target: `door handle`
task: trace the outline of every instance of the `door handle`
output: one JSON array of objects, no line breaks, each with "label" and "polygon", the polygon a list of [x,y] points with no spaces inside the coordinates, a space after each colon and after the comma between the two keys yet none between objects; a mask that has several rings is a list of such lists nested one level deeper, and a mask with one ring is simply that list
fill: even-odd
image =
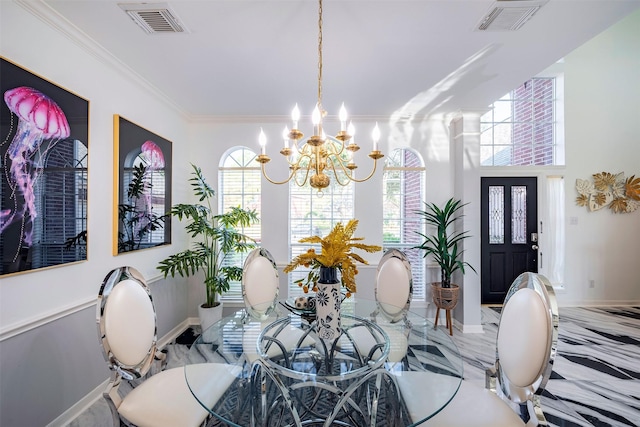
[{"label": "door handle", "polygon": [[534,244],[530,247],[534,250],[538,250],[539,249],[538,245]]}]

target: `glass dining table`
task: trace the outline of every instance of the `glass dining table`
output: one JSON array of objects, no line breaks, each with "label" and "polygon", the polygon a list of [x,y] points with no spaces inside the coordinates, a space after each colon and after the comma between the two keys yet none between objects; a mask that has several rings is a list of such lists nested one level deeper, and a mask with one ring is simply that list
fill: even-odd
[{"label": "glass dining table", "polygon": [[[410,310],[393,321],[383,314],[387,311],[374,301],[358,298],[350,298],[343,301],[341,308],[342,335],[334,340],[320,339],[316,333],[315,319],[311,311],[296,309],[292,301],[281,301],[268,318],[256,318],[241,309],[204,330],[189,349],[184,369],[187,383],[194,397],[212,416],[213,423],[234,426],[412,426],[421,424],[444,408],[457,392],[463,376],[462,357],[445,329],[437,328],[426,318]],[[199,366],[203,363],[217,363],[226,368],[220,378],[203,378]],[[429,409],[417,418],[410,409],[417,404]],[[219,389],[215,399],[211,399],[211,386]]]}]

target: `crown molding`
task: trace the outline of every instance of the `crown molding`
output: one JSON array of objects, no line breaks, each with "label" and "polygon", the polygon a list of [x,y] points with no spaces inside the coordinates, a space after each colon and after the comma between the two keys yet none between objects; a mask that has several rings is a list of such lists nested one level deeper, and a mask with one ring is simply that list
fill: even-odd
[{"label": "crown molding", "polygon": [[98,43],[94,41],[91,37],[70,22],[50,6],[43,0],[14,0],[15,3],[58,32],[99,61],[118,72],[122,76],[148,92],[173,110],[185,120],[189,119],[188,113],[174,102],[164,93],[142,76],[112,54],[108,50]]}]

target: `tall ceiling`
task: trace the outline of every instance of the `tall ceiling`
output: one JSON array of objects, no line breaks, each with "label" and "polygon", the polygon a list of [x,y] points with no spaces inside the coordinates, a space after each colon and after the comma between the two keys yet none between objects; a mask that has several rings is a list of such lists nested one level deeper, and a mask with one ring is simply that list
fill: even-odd
[{"label": "tall ceiling", "polygon": [[[343,101],[352,116],[421,118],[433,114],[486,107],[492,101],[548,67],[579,46],[640,7],[640,0],[548,0],[520,29],[513,31],[478,31],[477,27],[484,15],[494,6],[508,3],[529,6],[533,1],[453,0],[323,0],[323,105],[330,115],[336,115]],[[317,99],[318,65],[318,0],[170,0],[162,4],[173,12],[186,32],[146,34],[113,0],[36,0],[33,6],[44,19],[61,28],[80,34],[98,54],[129,69],[161,93],[189,118],[287,116],[297,101],[304,116],[310,114]]]}]

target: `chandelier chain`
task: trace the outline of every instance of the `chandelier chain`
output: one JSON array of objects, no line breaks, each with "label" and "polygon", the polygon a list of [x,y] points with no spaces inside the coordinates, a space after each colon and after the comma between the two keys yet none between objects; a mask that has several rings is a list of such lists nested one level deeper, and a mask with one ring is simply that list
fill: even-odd
[{"label": "chandelier chain", "polygon": [[322,115],[323,110],[322,105],[322,73],[323,69],[322,52],[323,39],[322,32],[322,26],[323,22],[322,18],[323,12],[322,4],[322,0],[319,0],[319,7],[318,30],[318,106]]}]

